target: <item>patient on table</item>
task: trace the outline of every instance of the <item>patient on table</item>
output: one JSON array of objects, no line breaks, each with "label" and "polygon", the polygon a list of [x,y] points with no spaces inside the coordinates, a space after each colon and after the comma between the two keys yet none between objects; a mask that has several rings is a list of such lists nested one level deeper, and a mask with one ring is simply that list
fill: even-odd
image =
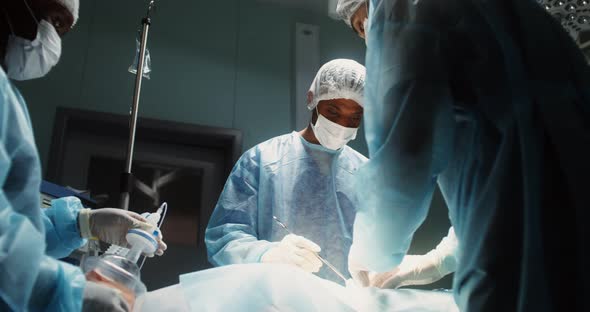
[{"label": "patient on table", "polygon": [[186,311],[415,311],[419,312],[440,311],[458,311],[451,291],[428,291],[408,289],[388,290],[371,287],[363,288],[353,286],[345,287],[333,282],[323,279],[292,266],[276,264],[242,264],[227,266],[181,275],[178,284],[150,292],[139,298],[134,310],[147,312]]}]

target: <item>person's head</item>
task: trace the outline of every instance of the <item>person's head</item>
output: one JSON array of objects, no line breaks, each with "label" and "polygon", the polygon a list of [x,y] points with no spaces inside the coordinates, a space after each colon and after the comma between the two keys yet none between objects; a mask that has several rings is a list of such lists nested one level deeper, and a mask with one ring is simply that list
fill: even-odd
[{"label": "person's head", "polygon": [[339,149],[355,138],[362,119],[364,100],[363,96],[365,81],[365,67],[356,61],[345,59],[337,59],[324,64],[318,72],[308,92],[308,109],[313,111],[310,127],[319,143],[325,147],[335,150]]},{"label": "person's head", "polygon": [[365,33],[366,23],[368,16],[368,5],[367,0],[339,0],[337,6],[337,13],[343,21],[357,33],[361,38],[365,39]]},{"label": "person's head", "polygon": [[65,35],[78,20],[79,0],[9,0],[0,5],[0,63],[10,78],[17,80],[27,80],[41,77],[47,74],[53,66],[57,64],[61,55],[61,37]]}]

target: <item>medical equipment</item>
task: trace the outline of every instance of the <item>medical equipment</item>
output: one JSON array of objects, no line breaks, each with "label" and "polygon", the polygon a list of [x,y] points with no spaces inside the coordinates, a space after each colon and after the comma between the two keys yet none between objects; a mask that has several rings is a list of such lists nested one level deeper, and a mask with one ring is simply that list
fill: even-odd
[{"label": "medical equipment", "polygon": [[[147,215],[149,223],[154,226],[155,230],[151,233],[141,229],[132,229],[127,232],[126,239],[131,248],[129,249],[115,245],[112,245],[107,249],[106,254],[111,254],[125,257],[133,262],[137,262],[141,253],[152,254],[157,250],[157,242],[154,237],[158,235],[158,231],[156,226],[157,222],[152,222],[159,219],[159,214],[157,213]],[[152,216],[151,220],[148,218]]]},{"label": "medical equipment", "polygon": [[88,194],[82,191],[79,191],[69,187],[64,187],[42,179],[40,189],[40,193],[42,205],[40,206],[43,208],[47,208],[51,207],[51,201],[60,198],[72,196],[77,197],[81,202],[84,207],[89,208],[97,208],[97,203],[95,200],[88,196]]},{"label": "medical equipment", "polygon": [[590,60],[590,33],[590,0],[537,0],[545,10],[559,21],[563,27],[576,42],[582,51],[588,63]]},{"label": "medical equipment", "polygon": [[[133,74],[137,74],[137,71],[139,60],[141,53],[141,44],[140,40],[141,36],[141,29],[139,29],[137,33],[138,37],[135,39],[136,47],[136,51],[133,63],[129,66],[128,71]],[[151,72],[151,56],[150,52],[148,48],[146,48],[145,53],[145,62],[143,70],[143,77],[147,79],[151,78],[150,74]]]},{"label": "medical equipment", "polygon": [[121,290],[125,298],[132,307],[136,298],[142,295],[146,292],[146,286],[141,282],[140,271],[145,261],[145,256],[139,267],[136,263],[142,254],[154,254],[158,247],[157,237],[161,236],[160,235],[159,225],[163,224],[167,211],[167,203],[163,203],[156,212],[141,214],[153,228],[149,231],[142,229],[130,229],[127,233],[126,238],[130,247],[129,249],[114,245],[109,248],[103,256],[99,257],[89,257],[83,262],[82,267],[86,275],[88,280],[104,283]]},{"label": "medical equipment", "polygon": [[580,32],[590,31],[590,0],[537,0],[547,12],[557,19],[571,36],[576,40],[578,40]]},{"label": "medical equipment", "polygon": [[[167,211],[167,204],[165,201],[157,210],[155,213],[143,213],[142,217],[146,218],[147,222],[153,226],[154,230],[150,233],[141,229],[132,229],[128,231],[126,238],[132,249],[129,249],[115,245],[111,245],[104,254],[109,254],[124,257],[133,262],[137,262],[141,254],[153,254],[157,250],[158,244],[155,238],[159,236],[159,227],[163,224]],[[145,256],[139,267],[141,268],[145,261]]]},{"label": "medical equipment", "polygon": [[[347,279],[341,272],[337,270],[338,269],[322,257],[318,255],[317,254],[317,258],[323,263],[337,275],[346,283]],[[278,224],[286,231],[290,234],[294,234],[287,228],[287,226],[283,223],[275,216],[273,216],[273,220]]]},{"label": "medical equipment", "polygon": [[130,194],[134,184],[133,181],[133,176],[131,172],[137,124],[140,97],[142,81],[146,59],[146,49],[149,29],[151,25],[151,14],[155,7],[156,0],[150,0],[148,6],[147,14],[142,20],[141,41],[139,51],[139,56],[137,64],[135,85],[134,90],[133,100],[130,112],[130,127],[129,140],[126,153],[125,165],[125,169],[121,176],[121,208],[127,210],[129,205]]},{"label": "medical equipment", "polygon": [[136,264],[124,257],[113,255],[108,255],[100,257],[93,257],[87,258],[82,267],[87,279],[94,282],[102,283],[120,290],[130,306],[133,306],[136,298],[146,293],[147,289],[140,278],[140,270]]}]

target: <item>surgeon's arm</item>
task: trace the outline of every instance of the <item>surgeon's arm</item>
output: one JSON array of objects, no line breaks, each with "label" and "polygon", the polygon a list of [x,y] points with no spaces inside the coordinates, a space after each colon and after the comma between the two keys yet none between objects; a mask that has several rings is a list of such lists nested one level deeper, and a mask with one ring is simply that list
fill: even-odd
[{"label": "surgeon's arm", "polygon": [[[0,192],[0,310],[19,311],[80,311],[82,304],[82,297],[85,284],[84,276],[79,268],[58,260],[45,254],[45,238],[42,232],[32,223],[28,217],[15,211],[5,194],[4,186]],[[7,163],[6,153],[3,144],[0,144],[0,163]]]},{"label": "surgeon's arm", "polygon": [[43,219],[45,228],[46,250],[46,254],[58,258],[62,258],[66,257],[76,249],[84,245],[87,241],[82,238],[78,226],[78,217],[80,210],[84,208],[79,199],[72,197],[67,197],[53,200],[50,208],[44,209]]},{"label": "surgeon's arm", "polygon": [[[46,243],[41,222],[35,225],[34,221],[41,213],[38,203],[39,189],[39,174],[32,164],[38,160],[35,155],[36,151],[31,149],[34,141],[30,128],[30,122],[22,99],[11,87],[3,72],[0,69],[0,311],[80,311],[82,306],[82,295],[86,280],[79,268],[57,260],[45,254]],[[23,205],[18,207],[12,205]]]},{"label": "surgeon's arm", "polygon": [[451,228],[448,235],[440,242],[436,248],[424,255],[406,255],[399,266],[395,269],[385,273],[381,273],[371,276],[370,281],[370,285],[375,287],[392,289],[404,286],[429,284],[437,281],[449,274],[455,272],[457,265],[456,255],[458,244],[453,228]]},{"label": "surgeon's arm", "polygon": [[257,149],[253,148],[242,156],[231,172],[209,222],[205,235],[205,239],[209,260],[214,265],[218,266],[242,263],[255,263],[260,262],[262,255],[273,246],[277,244],[258,239],[257,227],[258,213],[258,202],[259,158]]},{"label": "surgeon's arm", "polygon": [[454,127],[450,92],[447,82],[447,70],[441,47],[444,41],[440,34],[441,28],[435,25],[436,19],[420,10],[421,4],[426,2],[430,5],[437,1],[425,1],[417,2],[407,1],[372,1],[369,32],[369,45],[367,55],[367,91],[368,104],[365,109],[366,135],[371,156],[369,162],[356,175],[360,204],[354,226],[353,244],[350,259],[371,271],[382,272],[391,270],[401,263],[410,245],[414,233],[426,218],[438,175],[445,167],[450,157]]}]

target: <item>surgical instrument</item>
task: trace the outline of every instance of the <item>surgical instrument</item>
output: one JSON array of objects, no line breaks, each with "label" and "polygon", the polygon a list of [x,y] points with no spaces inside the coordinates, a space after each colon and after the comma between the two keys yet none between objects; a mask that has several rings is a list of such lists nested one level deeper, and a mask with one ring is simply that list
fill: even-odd
[{"label": "surgical instrument", "polygon": [[[338,271],[339,270],[322,257],[320,255],[316,255],[316,257],[330,269],[339,277],[346,282],[348,280],[347,279],[342,273]],[[288,229],[286,225],[279,220],[276,216],[273,216],[274,221],[276,221],[284,230],[290,234],[294,234]]]}]

